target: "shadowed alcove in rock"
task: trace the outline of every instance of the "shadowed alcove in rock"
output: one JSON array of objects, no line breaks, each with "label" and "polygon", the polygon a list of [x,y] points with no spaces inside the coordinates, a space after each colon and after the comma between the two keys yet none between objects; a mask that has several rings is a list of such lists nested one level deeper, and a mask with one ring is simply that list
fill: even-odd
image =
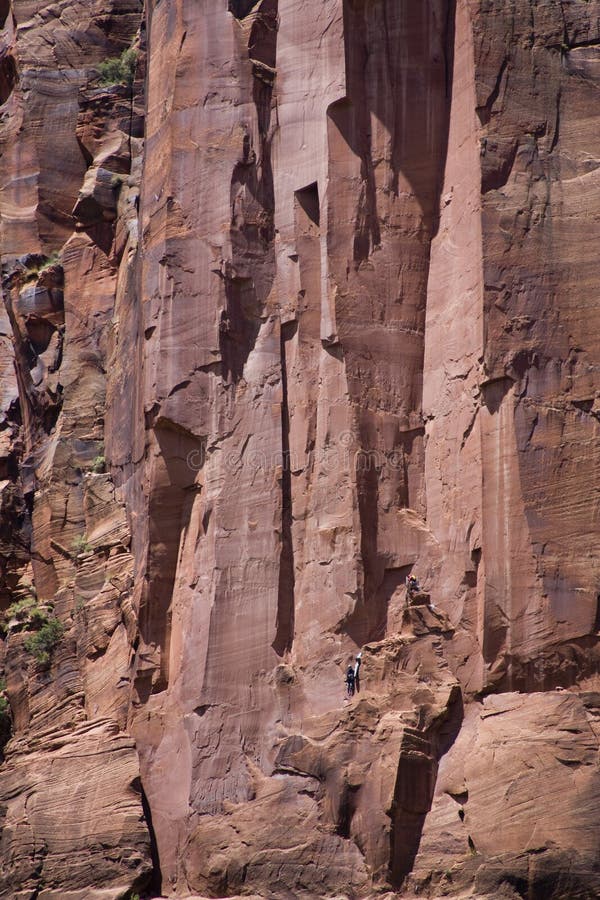
[{"label": "shadowed alcove in rock", "polygon": [[168,686],[168,664],[171,629],[171,607],[182,533],[188,526],[196,490],[197,464],[191,466],[190,459],[196,461],[201,458],[204,448],[202,441],[171,421],[159,418],[154,426],[154,433],[160,452],[155,458],[151,479],[148,513],[149,530],[146,583],[144,587],[139,617],[141,635],[146,645],[154,646],[160,654],[160,671],[158,675],[151,668],[138,673],[136,687],[142,700]]}]

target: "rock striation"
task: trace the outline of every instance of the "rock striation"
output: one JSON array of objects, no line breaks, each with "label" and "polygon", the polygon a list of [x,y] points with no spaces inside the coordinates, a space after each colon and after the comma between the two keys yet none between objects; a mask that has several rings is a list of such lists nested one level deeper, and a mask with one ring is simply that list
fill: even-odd
[{"label": "rock striation", "polygon": [[[0,247],[3,303],[0,318],[0,897],[47,900],[110,900],[161,897],[359,898],[405,896],[592,898],[600,894],[599,740],[598,305],[599,266],[593,252],[600,205],[600,142],[595,102],[600,82],[599,0],[320,0],[208,0],[0,2]],[[357,667],[356,693],[344,695],[347,666]],[[407,595],[409,573],[422,585]]]}]

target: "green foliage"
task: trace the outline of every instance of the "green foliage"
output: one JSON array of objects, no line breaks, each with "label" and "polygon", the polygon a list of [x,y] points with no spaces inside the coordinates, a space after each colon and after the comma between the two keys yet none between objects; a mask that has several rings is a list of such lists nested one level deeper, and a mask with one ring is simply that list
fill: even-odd
[{"label": "green foliage", "polygon": [[25,271],[25,280],[28,281],[37,280],[40,274],[46,270],[56,265],[60,264],[61,256],[59,251],[53,251],[50,255],[45,258],[42,262],[29,264]]},{"label": "green foliage", "polygon": [[9,703],[6,697],[0,695],[0,718],[9,715]]},{"label": "green foliage", "polygon": [[104,455],[97,455],[92,462],[91,467],[92,472],[99,474],[105,472],[105,463],[106,463]]},{"label": "green foliage", "polygon": [[39,274],[47,269],[59,264],[61,257],[60,252],[54,250],[46,259],[46,260],[39,265],[38,270]]},{"label": "green foliage", "polygon": [[[15,619],[22,624],[24,630],[32,632],[25,640],[24,647],[29,652],[41,663],[46,664],[50,661],[51,652],[61,638],[65,628],[60,621],[50,613],[48,608],[38,606],[35,596],[29,595],[10,605],[4,613],[3,618],[4,629]],[[7,710],[7,701],[0,696],[0,715]],[[5,680],[0,678],[0,695],[5,688]]]},{"label": "green foliage", "polygon": [[17,622],[25,624],[28,630],[41,628],[48,620],[48,616],[47,611],[39,607],[35,594],[35,592],[9,605],[3,615],[1,625],[5,631],[11,621],[16,620]]},{"label": "green foliage", "polygon": [[123,51],[120,57],[107,59],[98,66],[100,84],[106,86],[121,84],[129,86],[133,84],[137,59],[137,52],[134,48],[130,48]]},{"label": "green foliage", "polygon": [[88,552],[91,548],[90,544],[88,543],[86,535],[82,534],[77,536],[73,541],[73,551],[77,554]]},{"label": "green foliage", "polygon": [[46,665],[50,662],[52,652],[60,641],[64,633],[64,625],[56,618],[49,618],[42,627],[25,640],[25,649],[33,655],[39,663]]},{"label": "green foliage", "polygon": [[34,595],[30,595],[14,602],[8,607],[4,613],[4,620],[7,622],[13,619],[23,620],[30,615],[37,605],[36,599]]}]

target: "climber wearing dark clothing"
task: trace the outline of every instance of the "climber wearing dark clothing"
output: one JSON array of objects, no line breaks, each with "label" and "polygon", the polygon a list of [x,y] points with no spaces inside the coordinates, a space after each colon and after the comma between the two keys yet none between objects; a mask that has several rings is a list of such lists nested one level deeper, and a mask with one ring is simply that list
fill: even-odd
[{"label": "climber wearing dark clothing", "polygon": [[420,591],[420,587],[417,578],[413,575],[409,575],[406,582],[407,588],[407,594],[410,596]]},{"label": "climber wearing dark clothing", "polygon": [[346,675],[346,679],[347,697],[353,697],[355,690],[355,675],[353,666],[349,664]]}]

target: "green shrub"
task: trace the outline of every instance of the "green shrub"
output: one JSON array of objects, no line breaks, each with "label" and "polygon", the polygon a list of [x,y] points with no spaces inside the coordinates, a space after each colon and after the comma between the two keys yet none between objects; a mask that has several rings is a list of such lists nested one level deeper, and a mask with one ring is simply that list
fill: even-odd
[{"label": "green shrub", "polygon": [[78,535],[73,541],[73,551],[77,554],[88,552],[92,548],[88,542],[85,534],[82,535]]},{"label": "green shrub", "polygon": [[38,273],[40,273],[51,267],[59,264],[60,262],[61,256],[59,251],[53,251],[46,259],[46,260],[39,265],[38,269]]},{"label": "green shrub", "polygon": [[[50,660],[52,651],[60,640],[64,632],[64,627],[60,621],[45,608],[38,606],[35,596],[28,596],[10,605],[4,613],[3,618],[4,631],[10,622],[15,619],[22,623],[22,630],[31,632],[24,642],[25,649],[33,655],[40,663],[47,664]],[[8,709],[7,700],[1,696],[6,686],[5,679],[1,678],[0,683],[0,715]]]},{"label": "green shrub", "polygon": [[6,610],[3,615],[5,621],[7,622],[14,619],[22,620],[28,616],[36,606],[37,602],[35,596],[30,595],[12,603]]},{"label": "green shrub", "polygon": [[105,459],[104,455],[97,455],[92,462],[91,467],[92,472],[99,474],[105,472]]},{"label": "green shrub", "polygon": [[25,279],[27,282],[37,280],[40,274],[53,266],[60,264],[61,256],[59,251],[54,251],[42,261],[38,263],[32,263],[27,266],[25,270]]},{"label": "green shrub", "polygon": [[40,629],[27,638],[24,645],[26,650],[32,654],[39,663],[46,665],[50,662],[52,652],[62,638],[64,631],[64,625],[56,618],[50,618],[42,625]]},{"label": "green shrub", "polygon": [[133,84],[137,59],[137,52],[134,48],[130,48],[123,51],[120,57],[111,58],[99,64],[98,68],[100,84],[106,86],[121,84],[129,86]]},{"label": "green shrub", "polygon": [[48,619],[48,615],[47,611],[39,607],[35,594],[32,594],[21,599],[10,605],[3,614],[1,624],[5,630],[8,625],[11,621],[16,619],[20,623],[26,623],[27,629],[37,629],[43,626]]}]

